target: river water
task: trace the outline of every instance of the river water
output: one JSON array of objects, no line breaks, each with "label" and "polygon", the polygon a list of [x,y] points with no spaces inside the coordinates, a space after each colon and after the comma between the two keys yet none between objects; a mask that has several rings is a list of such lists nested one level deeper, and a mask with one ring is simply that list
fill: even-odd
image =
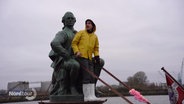
[{"label": "river water", "polygon": [[[157,95],[153,96],[143,96],[151,102],[151,104],[170,104],[168,95]],[[107,100],[108,98],[107,102],[103,103],[106,104],[128,104],[125,100],[119,97],[108,97]],[[3,104],[39,104],[37,103],[41,101],[29,101],[27,102],[20,102],[6,103]],[[134,104],[143,104],[145,103],[140,103],[140,102],[134,99],[135,98],[131,96],[127,96],[129,97],[125,97],[127,98]]]}]

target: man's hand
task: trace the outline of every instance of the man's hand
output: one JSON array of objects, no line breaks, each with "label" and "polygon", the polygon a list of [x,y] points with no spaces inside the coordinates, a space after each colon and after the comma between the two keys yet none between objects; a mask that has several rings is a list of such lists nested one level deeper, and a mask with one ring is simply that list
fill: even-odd
[{"label": "man's hand", "polygon": [[76,52],[75,56],[77,57],[81,57],[82,54],[80,52]]},{"label": "man's hand", "polygon": [[100,57],[99,56],[95,56],[94,59],[95,59],[95,63],[98,65],[100,65]]}]

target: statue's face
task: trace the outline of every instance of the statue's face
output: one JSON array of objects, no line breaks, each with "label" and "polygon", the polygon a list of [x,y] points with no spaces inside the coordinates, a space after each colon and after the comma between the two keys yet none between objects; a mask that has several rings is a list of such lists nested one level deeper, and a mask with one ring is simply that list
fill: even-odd
[{"label": "statue's face", "polygon": [[76,20],[73,14],[71,13],[67,13],[65,18],[64,23],[66,26],[71,26],[69,27],[73,26],[74,26],[74,25],[76,21]]}]

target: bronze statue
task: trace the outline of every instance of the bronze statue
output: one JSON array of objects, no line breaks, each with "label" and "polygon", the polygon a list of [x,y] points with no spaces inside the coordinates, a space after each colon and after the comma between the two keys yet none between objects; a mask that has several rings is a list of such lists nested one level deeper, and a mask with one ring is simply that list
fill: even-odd
[{"label": "bronze statue", "polygon": [[53,40],[52,39],[51,46],[52,50],[50,51],[49,56],[53,62],[51,65],[51,67],[55,69],[54,70],[52,77],[52,85],[53,85],[51,90],[50,95],[77,95],[78,93],[77,88],[76,88],[79,69],[80,67],[79,63],[74,59],[73,50],[72,52],[71,43],[73,38],[76,32],[73,27],[76,21],[76,19],[73,14],[72,12],[66,12],[63,17],[62,19],[62,23],[64,24],[63,30],[58,32]]},{"label": "bronze statue", "polygon": [[[54,38],[51,42],[51,47],[52,49],[49,54],[50,59],[53,61],[51,65],[51,66],[54,70],[52,76],[52,87],[50,93],[50,101],[52,102],[71,101],[82,101],[84,100],[82,88],[82,76],[83,78],[81,67],[80,69],[80,64],[74,59],[76,58],[73,51],[72,46],[71,48],[72,41],[74,37],[77,32],[74,28],[74,25],[76,21],[76,19],[72,12],[66,12],[63,17],[62,20],[62,24],[63,22],[64,26],[61,31],[60,31],[56,34]],[[94,69],[94,73],[98,76],[100,76],[101,69],[104,65],[104,60],[100,58],[100,64],[95,64],[95,61],[93,57]],[[96,85],[97,80],[95,80],[94,82]]]}]

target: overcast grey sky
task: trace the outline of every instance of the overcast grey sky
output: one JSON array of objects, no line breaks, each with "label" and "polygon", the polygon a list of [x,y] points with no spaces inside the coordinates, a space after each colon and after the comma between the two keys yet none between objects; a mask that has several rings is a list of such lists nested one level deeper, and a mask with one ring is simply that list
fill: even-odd
[{"label": "overcast grey sky", "polygon": [[[63,25],[61,19],[65,12],[69,11],[73,12],[77,20],[75,27],[76,30],[84,29],[84,22],[87,18],[91,18],[96,23],[97,27],[96,35],[98,35],[100,43],[100,56],[106,61],[105,68],[107,69],[123,81],[127,81],[128,76],[133,76],[136,72],[141,71],[145,72],[150,82],[165,82],[164,77],[159,72],[160,68],[164,66],[166,70],[175,77],[176,77],[181,67],[181,62],[184,55],[184,0],[107,0],[89,0],[91,1],[83,0],[0,0],[0,48],[1,46],[0,55],[0,89],[6,89],[7,83],[14,81],[27,81],[31,82],[40,81],[46,81],[51,80],[52,68],[50,67],[51,61],[48,57],[48,54],[50,50],[50,43],[56,33],[62,29]],[[108,76],[106,73],[102,72],[101,78],[110,84],[117,84],[117,82]]]}]

